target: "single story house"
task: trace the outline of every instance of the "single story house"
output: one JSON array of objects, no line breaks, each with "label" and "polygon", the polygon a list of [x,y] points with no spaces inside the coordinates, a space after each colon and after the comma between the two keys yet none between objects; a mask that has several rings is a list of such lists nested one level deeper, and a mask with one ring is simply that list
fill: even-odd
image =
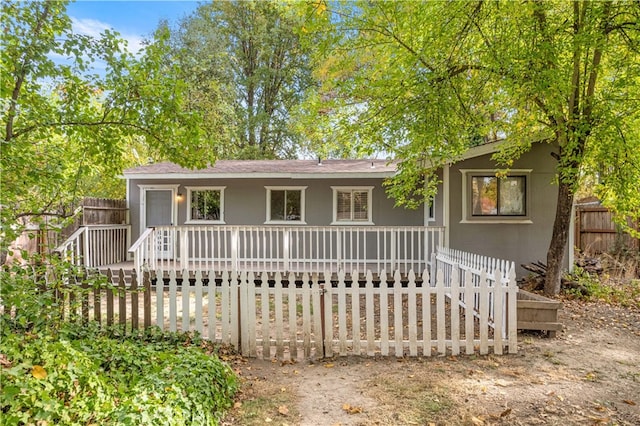
[{"label": "single story house", "polygon": [[[339,268],[397,268],[403,261],[406,268],[419,269],[427,265],[435,246],[441,245],[491,257],[515,261],[519,274],[525,273],[518,265],[545,259],[551,236],[556,207],[555,160],[551,154],[555,146],[538,142],[514,164],[506,178],[496,179],[496,164],[490,157],[497,149],[498,141],[470,149],[456,162],[439,170],[440,184],[436,198],[415,211],[399,207],[385,193],[384,180],[396,173],[395,163],[384,160],[221,160],[206,169],[190,170],[168,162],[145,165],[125,170],[128,206],[131,220],[131,250],[139,267],[150,262],[180,262],[182,268],[200,265],[209,268],[223,267],[243,261],[244,267],[266,268],[270,265],[289,270],[301,265],[307,268],[328,268],[326,260],[337,261]],[[223,265],[211,263],[217,260],[227,262]],[[565,265],[571,260],[565,255]]]}]

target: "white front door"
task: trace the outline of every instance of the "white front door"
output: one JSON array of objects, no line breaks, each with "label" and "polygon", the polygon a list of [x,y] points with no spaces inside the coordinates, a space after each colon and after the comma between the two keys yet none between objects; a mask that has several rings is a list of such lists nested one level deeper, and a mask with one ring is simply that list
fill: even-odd
[{"label": "white front door", "polygon": [[[147,189],[145,192],[145,227],[168,226],[173,225],[174,193],[173,189]],[[173,232],[170,230],[164,230],[160,232],[156,232],[156,251],[158,259],[172,259],[174,256],[174,243]]]}]

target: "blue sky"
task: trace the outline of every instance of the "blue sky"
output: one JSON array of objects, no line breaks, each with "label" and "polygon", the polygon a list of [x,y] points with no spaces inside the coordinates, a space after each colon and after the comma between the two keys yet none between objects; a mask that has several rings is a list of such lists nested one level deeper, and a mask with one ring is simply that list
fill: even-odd
[{"label": "blue sky", "polygon": [[74,32],[96,36],[106,29],[112,29],[120,33],[122,37],[128,41],[130,50],[134,52],[138,51],[141,41],[150,36],[160,20],[166,19],[175,24],[179,19],[189,14],[196,9],[200,2],[188,0],[180,1],[136,1],[118,0],[104,1],[80,0],[69,4],[67,11],[73,23]]}]

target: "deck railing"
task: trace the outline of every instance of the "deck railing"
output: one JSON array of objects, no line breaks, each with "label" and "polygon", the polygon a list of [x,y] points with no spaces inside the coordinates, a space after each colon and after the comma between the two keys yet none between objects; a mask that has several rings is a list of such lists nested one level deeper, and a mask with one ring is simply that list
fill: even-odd
[{"label": "deck railing", "polygon": [[79,228],[62,244],[55,249],[60,256],[74,265],[92,268],[124,262],[127,260],[127,248],[130,244],[130,225],[86,225]]},{"label": "deck railing", "polygon": [[430,264],[431,256],[439,245],[443,244],[444,227],[400,227],[350,226],[341,227],[293,226],[193,226],[180,226],[163,226],[147,229],[129,250],[133,255],[135,268],[140,273],[144,270],[197,270],[302,271],[375,270],[422,270]]}]

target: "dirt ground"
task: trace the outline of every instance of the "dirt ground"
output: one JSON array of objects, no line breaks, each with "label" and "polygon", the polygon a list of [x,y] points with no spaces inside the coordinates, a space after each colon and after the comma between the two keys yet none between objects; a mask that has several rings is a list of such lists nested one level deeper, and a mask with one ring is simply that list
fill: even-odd
[{"label": "dirt ground", "polygon": [[519,333],[519,350],[517,355],[504,355],[414,358],[387,358],[345,357],[293,363],[238,359],[233,364],[242,377],[241,391],[234,407],[223,421],[222,425],[467,425],[533,425],[537,424],[552,425],[640,425],[640,309],[566,300],[560,317],[565,327],[554,340],[535,333]]}]

